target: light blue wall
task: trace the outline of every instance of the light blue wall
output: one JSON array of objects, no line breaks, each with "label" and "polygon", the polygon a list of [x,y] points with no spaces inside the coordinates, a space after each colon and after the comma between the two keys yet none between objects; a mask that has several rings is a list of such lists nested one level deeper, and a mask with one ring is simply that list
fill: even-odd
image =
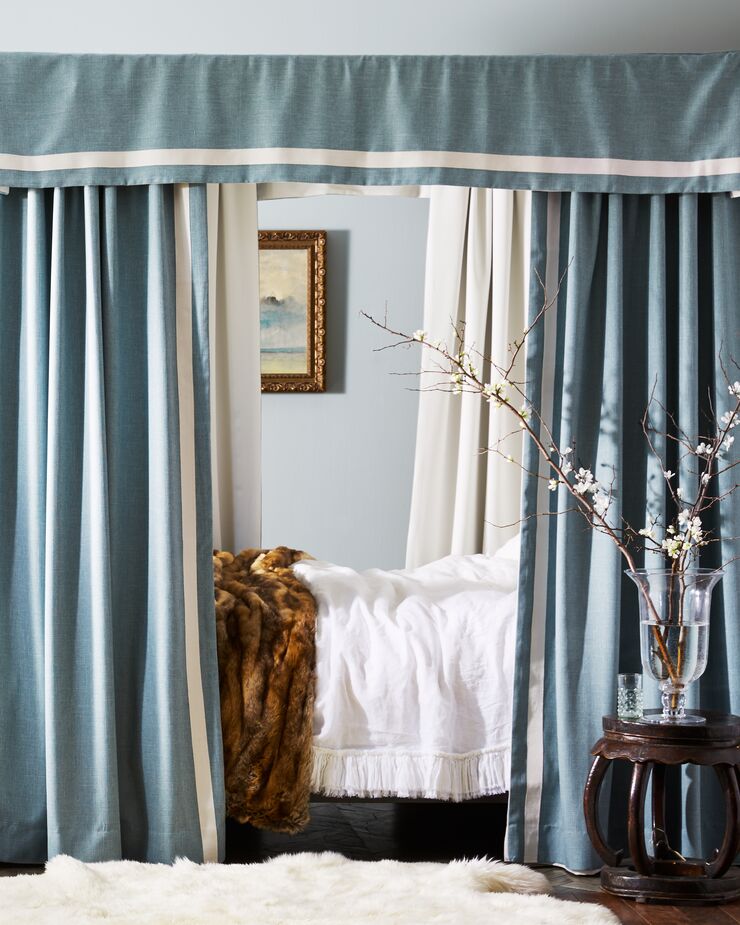
[{"label": "light blue wall", "polygon": [[337,54],[491,54],[725,50],[740,47],[740,6],[737,0],[519,0],[375,0],[323,0],[317,3],[294,0],[268,3],[245,0],[211,0],[206,4],[192,0],[128,0],[124,5],[105,0],[50,0],[6,5],[0,29],[0,50],[22,51],[218,53]]},{"label": "light blue wall", "polygon": [[260,203],[259,218],[261,229],[327,229],[327,392],[322,394],[263,394],[263,544],[300,547],[321,558],[358,568],[403,566],[410,500],[418,397],[416,376],[399,378],[392,373],[419,369],[420,352],[416,349],[374,352],[373,348],[388,343],[387,338],[358,313],[362,310],[382,319],[387,304],[390,322],[401,330],[416,330],[422,322],[427,200],[334,196]]}]

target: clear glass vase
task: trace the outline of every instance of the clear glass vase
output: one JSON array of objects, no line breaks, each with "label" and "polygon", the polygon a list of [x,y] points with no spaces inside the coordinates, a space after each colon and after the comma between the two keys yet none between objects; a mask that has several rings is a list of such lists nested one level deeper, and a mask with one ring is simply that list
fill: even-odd
[{"label": "clear glass vase", "polygon": [[697,568],[681,573],[660,569],[627,570],[626,574],[638,585],[641,628],[640,636],[641,658],[645,673],[659,682],[662,693],[663,714],[653,714],[643,717],[643,721],[663,723],[702,723],[704,718],[685,713],[685,691],[689,684],[702,675],[706,667],[708,647],[710,612],[712,590],[724,574],[721,570]]}]

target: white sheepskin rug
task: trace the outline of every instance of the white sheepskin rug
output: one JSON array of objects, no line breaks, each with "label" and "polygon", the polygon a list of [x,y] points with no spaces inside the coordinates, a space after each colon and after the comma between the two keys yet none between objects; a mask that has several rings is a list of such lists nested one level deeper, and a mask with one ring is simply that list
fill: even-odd
[{"label": "white sheepskin rug", "polygon": [[171,866],[124,862],[85,864],[63,855],[49,861],[44,874],[0,878],[0,921],[21,925],[124,925],[293,925],[360,925],[367,922],[394,925],[580,925],[614,925],[618,921],[606,908],[563,901],[542,895],[549,888],[544,876],[525,867],[484,860],[453,862],[449,864],[351,861],[335,853],[282,855],[266,862],[246,865],[199,865],[181,859]]}]

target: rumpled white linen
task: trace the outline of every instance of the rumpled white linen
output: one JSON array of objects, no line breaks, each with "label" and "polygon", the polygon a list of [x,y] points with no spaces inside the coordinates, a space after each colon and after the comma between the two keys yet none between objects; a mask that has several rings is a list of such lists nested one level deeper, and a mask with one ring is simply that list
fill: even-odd
[{"label": "rumpled white linen", "polygon": [[509,783],[512,697],[518,564],[510,543],[496,555],[451,556],[412,570],[385,571],[374,569],[363,572],[311,559],[293,566],[318,601],[317,654],[317,693],[315,702],[313,792],[336,796],[389,796],[459,800],[507,791]]}]

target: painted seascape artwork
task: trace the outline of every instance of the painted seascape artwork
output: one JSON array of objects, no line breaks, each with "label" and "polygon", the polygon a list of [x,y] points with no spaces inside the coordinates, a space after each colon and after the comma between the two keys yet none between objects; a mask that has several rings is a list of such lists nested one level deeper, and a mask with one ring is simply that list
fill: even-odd
[{"label": "painted seascape artwork", "polygon": [[302,249],[261,249],[259,254],[260,294],[261,369],[262,374],[294,375],[308,373],[307,341],[309,250]]}]

